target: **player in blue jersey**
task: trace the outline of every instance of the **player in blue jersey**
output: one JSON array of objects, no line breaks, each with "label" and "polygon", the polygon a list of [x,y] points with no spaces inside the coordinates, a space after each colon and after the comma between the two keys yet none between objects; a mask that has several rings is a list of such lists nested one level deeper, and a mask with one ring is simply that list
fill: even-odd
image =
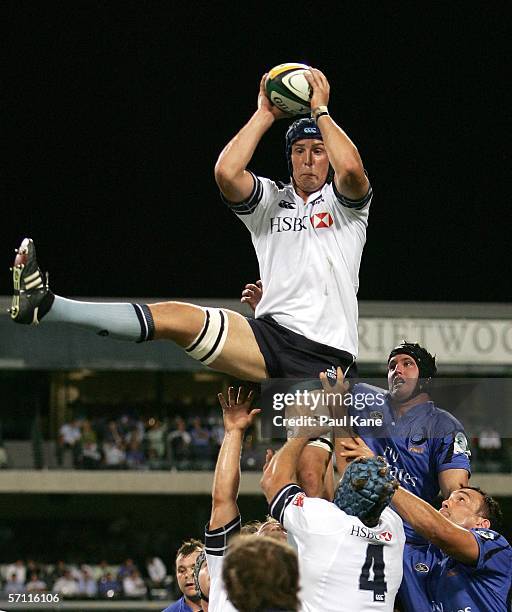
[{"label": "player in blue jersey", "polygon": [[163,612],[199,612],[201,608],[199,597],[194,583],[193,572],[197,557],[203,552],[203,543],[197,540],[192,539],[183,543],[176,555],[176,577],[177,585],[183,595],[179,600],[167,607]]},{"label": "player in blue jersey", "polygon": [[[432,505],[441,491],[443,498],[448,498],[453,491],[467,486],[470,472],[469,450],[465,433],[460,422],[448,412],[435,406],[428,393],[431,382],[437,373],[435,358],[424,348],[417,344],[405,342],[391,350],[388,360],[388,391],[360,383],[353,386],[350,393],[354,400],[349,406],[349,415],[360,418],[381,419],[383,425],[362,425],[355,428],[358,435],[352,438],[336,437],[336,456],[338,469],[342,472],[346,463],[355,457],[367,455],[380,455],[386,458],[392,474],[404,488]],[[413,561],[428,543],[405,521],[406,545],[404,551],[404,574],[399,596],[407,610],[420,610],[418,585],[423,577]],[[332,391],[327,380],[327,375],[322,375],[325,391]],[[344,392],[341,381],[337,381],[338,392]],[[425,593],[423,605],[428,605]],[[415,604],[408,606],[414,598]]]},{"label": "player in blue jersey", "polygon": [[404,565],[411,565],[411,573],[417,573],[416,589],[410,588],[407,601],[402,598],[402,604],[406,610],[441,612],[506,612],[511,610],[512,590],[512,548],[506,539],[494,530],[501,520],[501,512],[497,502],[477,487],[464,487],[453,492],[443,503],[439,512],[400,486],[393,498],[393,507],[409,524],[429,542],[428,546],[418,548],[413,556],[405,557]]},{"label": "player in blue jersey", "polygon": [[[450,413],[435,406],[429,394],[429,387],[437,372],[435,358],[419,344],[404,342],[392,350],[388,358],[388,391],[360,383],[354,385],[351,391],[352,396],[361,401],[352,403],[349,409],[351,415],[360,418],[381,418],[382,425],[356,426],[355,431],[374,454],[384,456],[389,464],[391,473],[403,487],[432,504],[440,492],[445,499],[456,489],[467,486],[470,472],[470,453],[462,424]],[[361,454],[361,440],[341,438],[337,442],[337,461],[342,470],[345,460]],[[411,543],[422,543],[421,539],[406,525],[407,540]]]}]

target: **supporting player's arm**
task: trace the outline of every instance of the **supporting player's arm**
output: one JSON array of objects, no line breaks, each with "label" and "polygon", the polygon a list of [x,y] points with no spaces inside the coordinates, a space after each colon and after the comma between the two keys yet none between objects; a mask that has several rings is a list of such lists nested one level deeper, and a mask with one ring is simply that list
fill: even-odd
[{"label": "supporting player's arm", "polygon": [[442,495],[444,499],[448,498],[452,492],[461,488],[468,486],[469,480],[469,475],[467,470],[463,469],[450,469],[439,472],[438,476],[438,480]]},{"label": "supporting player's arm", "polygon": [[276,120],[287,115],[271,103],[265,92],[265,81],[267,76],[266,74],[261,78],[258,100],[258,108],[248,122],[225,147],[219,156],[215,168],[215,179],[222,193],[227,200],[234,203],[243,201],[250,197],[254,186],[254,179],[251,173],[247,171],[247,167],[253,155],[258,144],[265,133]]},{"label": "supporting player's arm", "polygon": [[416,532],[445,552],[449,556],[465,564],[473,565],[477,563],[479,555],[479,546],[473,534],[468,530],[453,523],[443,516],[429,504],[401,487],[395,492],[392,502],[394,508],[402,518],[410,524]]},{"label": "supporting player's arm", "polygon": [[290,438],[285,444],[272,458],[270,462],[266,464],[260,484],[264,494],[269,504],[283,487],[288,484],[297,482],[296,471],[297,462],[301,453],[309,441],[309,437],[302,437],[300,438]]},{"label": "supporting player's arm", "polygon": [[272,457],[267,452],[267,460],[264,467],[263,474],[260,484],[269,504],[275,496],[285,485],[298,482],[297,475],[297,466],[299,458],[305,447],[312,438],[316,438],[326,434],[330,430],[329,426],[319,425],[314,418],[311,422],[311,409],[306,405],[297,404],[287,410],[287,416],[305,417],[303,425],[299,426],[295,432],[295,437],[289,438],[285,445]]},{"label": "supporting player's arm", "polygon": [[244,391],[240,386],[236,400],[234,394],[234,389],[229,386],[227,403],[222,393],[217,395],[223,411],[223,418],[225,433],[216,464],[212,492],[212,507],[209,530],[214,530],[227,524],[238,515],[237,501],[240,479],[240,459],[243,439],[245,430],[251,425],[259,409],[250,409],[253,398],[253,391],[249,392],[247,398],[243,398]]},{"label": "supporting player's arm", "polygon": [[304,74],[312,88],[311,107],[313,116],[317,118],[318,126],[322,134],[324,144],[331,164],[335,172],[334,182],[338,192],[349,199],[358,200],[362,198],[369,192],[369,182],[366,176],[361,158],[355,145],[344,131],[336,123],[329,114],[319,116],[323,111],[322,107],[327,107],[329,99],[330,87],[326,77],[320,70],[312,68]]},{"label": "supporting player's arm", "polygon": [[[339,474],[343,474],[348,464],[354,459],[361,456],[374,456],[374,453],[368,447],[361,438],[357,437],[351,426],[345,427],[337,426],[333,428],[334,440],[334,449],[337,469]],[[343,397],[347,393],[349,385],[344,379],[342,368],[338,367],[337,370],[336,382],[334,386],[329,382],[326,372],[320,373],[320,378],[324,392],[328,398],[333,397],[336,401],[328,403],[332,417],[339,419],[346,416],[347,412],[343,402]]]}]

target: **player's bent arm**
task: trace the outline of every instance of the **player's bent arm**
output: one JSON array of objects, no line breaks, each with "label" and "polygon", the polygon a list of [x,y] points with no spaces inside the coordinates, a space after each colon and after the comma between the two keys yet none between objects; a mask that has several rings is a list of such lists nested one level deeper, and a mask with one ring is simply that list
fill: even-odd
[{"label": "player's bent arm", "polygon": [[337,190],[341,195],[353,200],[361,200],[369,191],[369,182],[364,170],[363,162],[355,145],[348,136],[329,115],[323,115],[318,120],[318,124],[330,162],[335,172],[334,182]]},{"label": "player's bent arm", "polygon": [[253,115],[249,121],[227,145],[220,154],[215,167],[215,179],[222,193],[227,200],[234,203],[241,202],[249,198],[253,190],[254,184],[254,176],[246,169],[261,138],[274,122],[273,116],[269,113],[258,109]]},{"label": "player's bent arm", "polygon": [[469,475],[467,470],[463,469],[448,469],[438,473],[438,480],[442,495],[444,499],[448,498],[452,492],[461,488],[467,487],[469,482]]},{"label": "player's bent arm", "polygon": [[283,487],[288,484],[297,482],[296,475],[296,466],[300,455],[309,440],[305,437],[303,438],[291,438],[286,443],[273,457],[263,474],[260,484],[264,494],[269,504]]},{"label": "player's bent arm", "polygon": [[217,461],[214,476],[212,491],[212,508],[209,526],[211,531],[227,524],[239,514],[237,503],[240,479],[240,458],[244,432],[240,430],[234,430],[225,433]]},{"label": "player's bent arm", "polygon": [[467,565],[476,565],[479,557],[479,546],[473,534],[468,530],[458,526],[443,516],[429,504],[401,487],[399,487],[393,496],[392,505],[399,515],[412,526],[414,530],[443,551],[449,556]]}]

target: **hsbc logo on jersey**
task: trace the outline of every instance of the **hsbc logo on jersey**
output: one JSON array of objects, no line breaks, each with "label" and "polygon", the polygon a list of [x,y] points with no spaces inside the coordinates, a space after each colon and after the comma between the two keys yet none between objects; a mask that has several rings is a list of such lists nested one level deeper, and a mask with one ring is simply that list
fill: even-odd
[{"label": "hsbc logo on jersey", "polygon": [[287,217],[283,216],[273,217],[270,218],[270,234],[293,231],[291,232],[300,232],[304,230],[308,230],[311,226],[315,229],[330,228],[333,224],[333,219],[329,212],[323,212],[319,213],[315,213],[309,217],[307,215],[300,217]]},{"label": "hsbc logo on jersey", "polygon": [[330,227],[333,223],[332,216],[327,212],[323,212],[319,213],[316,213],[311,216],[311,223],[315,229],[326,228]]},{"label": "hsbc logo on jersey", "polygon": [[392,533],[388,531],[378,533],[366,527],[356,526],[358,525],[353,525],[350,535],[355,535],[355,536],[367,539],[385,542],[390,542],[392,539]]}]

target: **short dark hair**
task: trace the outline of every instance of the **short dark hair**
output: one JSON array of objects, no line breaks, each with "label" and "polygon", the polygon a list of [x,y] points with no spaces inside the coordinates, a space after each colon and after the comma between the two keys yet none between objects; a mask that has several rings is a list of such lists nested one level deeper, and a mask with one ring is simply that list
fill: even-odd
[{"label": "short dark hair", "polygon": [[500,527],[503,517],[501,509],[497,501],[479,487],[466,486],[461,489],[472,490],[477,492],[483,497],[480,509],[480,515],[490,521],[491,528],[495,530]]},{"label": "short dark hair", "polygon": [[177,560],[180,555],[187,556],[197,551],[202,551],[205,545],[199,540],[193,538],[183,542],[176,554],[175,561]]},{"label": "short dark hair", "polygon": [[231,541],[229,550],[224,559],[222,571],[223,578],[229,599],[235,608],[241,612],[252,612],[269,608],[294,611],[299,609],[298,593],[299,589],[299,574],[297,554],[288,544],[267,536],[239,536]]}]

